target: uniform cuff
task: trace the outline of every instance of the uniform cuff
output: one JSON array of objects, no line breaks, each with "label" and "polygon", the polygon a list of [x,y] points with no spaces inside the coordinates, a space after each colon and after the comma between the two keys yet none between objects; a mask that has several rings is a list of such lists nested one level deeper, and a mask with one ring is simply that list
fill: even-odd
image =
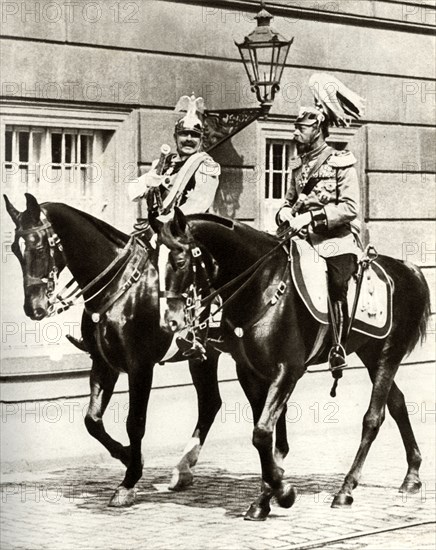
[{"label": "uniform cuff", "polygon": [[310,211],[312,219],[312,225],[314,233],[318,233],[321,234],[326,232],[328,228],[328,222],[325,210],[324,209]]}]

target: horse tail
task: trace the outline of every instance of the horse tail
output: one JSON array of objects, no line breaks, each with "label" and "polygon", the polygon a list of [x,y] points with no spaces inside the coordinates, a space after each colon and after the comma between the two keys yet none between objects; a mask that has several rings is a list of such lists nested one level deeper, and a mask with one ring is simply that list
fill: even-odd
[{"label": "horse tail", "polygon": [[428,322],[431,315],[431,310],[430,289],[421,269],[412,263],[404,262],[407,267],[412,271],[415,284],[416,295],[414,297],[414,307],[411,312],[411,318],[409,318],[409,326],[414,327],[414,329],[410,337],[406,351],[406,355],[410,354],[418,343],[419,342],[423,343],[426,339]]}]

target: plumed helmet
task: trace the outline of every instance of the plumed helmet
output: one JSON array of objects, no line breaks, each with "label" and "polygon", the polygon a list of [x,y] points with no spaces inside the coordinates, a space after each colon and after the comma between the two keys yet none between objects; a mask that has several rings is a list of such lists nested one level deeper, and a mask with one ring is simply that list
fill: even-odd
[{"label": "plumed helmet", "polygon": [[186,114],[177,121],[175,127],[175,132],[177,133],[185,131],[189,131],[201,135],[203,134],[204,126],[201,119],[204,112],[204,100],[200,97],[196,98],[193,92],[190,97],[186,95],[180,98],[175,107],[175,112],[185,112]]},{"label": "plumed helmet", "polygon": [[363,115],[365,106],[365,100],[346,86],[334,76],[323,73],[315,73],[309,80],[309,86],[314,98],[315,107],[301,107],[296,123],[307,125],[312,125],[316,123],[323,127],[334,126],[349,126],[352,120],[358,120]]},{"label": "plumed helmet", "polygon": [[323,73],[318,73],[311,76],[309,82],[309,86],[313,94],[316,108],[320,110],[324,115],[326,121],[329,126],[349,126],[352,120],[358,120],[364,114],[365,100],[360,96],[351,90],[344,84],[334,76]]},{"label": "plumed helmet", "polygon": [[302,125],[308,126],[312,126],[316,124],[321,124],[325,120],[325,116],[320,110],[314,107],[300,107],[299,113],[297,118],[295,122]]}]

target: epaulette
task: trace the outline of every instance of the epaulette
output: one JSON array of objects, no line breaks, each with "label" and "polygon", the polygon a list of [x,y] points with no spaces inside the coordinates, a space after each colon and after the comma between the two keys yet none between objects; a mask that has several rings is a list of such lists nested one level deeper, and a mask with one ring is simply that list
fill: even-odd
[{"label": "epaulette", "polygon": [[200,164],[199,170],[203,173],[207,175],[214,176],[219,176],[221,172],[220,165],[216,162],[210,157],[209,158],[205,158],[201,165]]},{"label": "epaulette", "polygon": [[335,168],[343,168],[351,166],[355,164],[357,160],[352,152],[345,150],[340,151],[335,151],[330,157],[327,162],[327,164]]}]

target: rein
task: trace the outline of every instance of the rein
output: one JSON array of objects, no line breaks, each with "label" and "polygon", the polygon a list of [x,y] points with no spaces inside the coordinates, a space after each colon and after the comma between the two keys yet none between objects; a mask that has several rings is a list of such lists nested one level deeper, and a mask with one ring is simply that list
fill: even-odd
[{"label": "rein", "polygon": [[[83,295],[92,289],[120,263],[120,265],[108,282],[106,283],[91,296],[83,300],[83,304],[91,301],[107,288],[119,274],[127,265],[133,255],[134,251],[133,244],[135,238],[131,237],[122,250],[112,262],[95,278],[86,285],[83,289],[79,289],[76,280],[72,279],[57,293],[55,299],[50,303],[53,307],[59,303],[63,305],[52,313],[60,313],[75,305]],[[72,286],[73,282],[75,286],[71,292],[66,296],[62,296],[63,292]]]},{"label": "rein", "polygon": [[[235,285],[248,276],[248,279],[239,287],[223,302],[219,306],[206,320],[199,324],[196,324],[200,316],[195,314],[187,324],[187,328],[192,330],[199,329],[201,330],[206,328],[211,319],[240,294],[252,281],[262,266],[275,252],[281,248],[286,249],[286,245],[295,234],[294,230],[286,229],[279,234],[280,242],[243,272],[233,279],[211,293],[201,300],[197,299],[197,292],[194,278],[193,290],[194,296],[185,295],[186,306],[188,306],[188,300],[191,305],[190,308],[194,307],[195,312],[202,307],[206,307],[218,296],[224,291]],[[276,292],[266,308],[265,307],[251,324],[255,324],[266,312],[270,305],[274,305],[280,296],[285,292],[286,286],[282,279]],[[205,270],[205,266],[201,256],[201,251],[197,246],[193,247],[190,246],[191,253],[194,259],[193,267],[194,277],[196,273],[196,266],[195,262],[197,258],[201,258],[201,267]],[[286,265],[285,274],[287,269]]]},{"label": "rein", "polygon": [[[230,288],[242,280],[249,275],[254,276],[258,270],[274,253],[285,245],[296,233],[288,228],[281,233],[277,236],[281,239],[280,242],[243,272],[233,279],[218,289],[217,289],[207,296],[201,301],[201,305],[207,304],[224,291]],[[252,278],[251,276],[247,281],[232,294],[221,306],[221,308],[231,299],[233,299],[241,290],[245,288]]]}]

